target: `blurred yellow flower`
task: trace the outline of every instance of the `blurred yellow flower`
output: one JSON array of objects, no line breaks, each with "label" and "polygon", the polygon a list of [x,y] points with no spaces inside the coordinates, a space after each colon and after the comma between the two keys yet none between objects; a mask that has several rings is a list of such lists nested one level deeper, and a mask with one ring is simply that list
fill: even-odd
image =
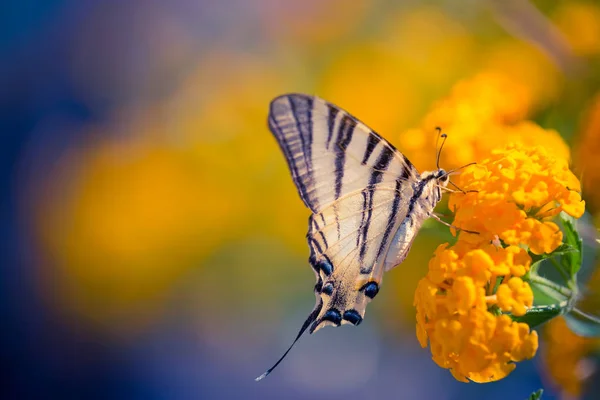
[{"label": "blurred yellow flower", "polygon": [[317,94],[328,101],[338,105],[357,117],[375,131],[385,134],[398,131],[414,119],[422,98],[413,81],[406,78],[407,74],[402,60],[395,54],[388,51],[384,46],[371,42],[363,42],[335,52],[331,61],[323,71],[317,85]]},{"label": "blurred yellow flower", "polygon": [[401,142],[407,144],[406,153],[416,166],[425,169],[433,169],[435,160],[431,155],[434,154],[436,141],[435,127],[440,126],[449,136],[444,151],[441,156],[441,165],[448,169],[459,167],[474,161],[480,161],[489,155],[492,150],[508,143],[521,143],[527,145],[542,145],[559,157],[568,159],[570,150],[556,131],[544,129],[529,121],[523,121],[532,107],[534,95],[528,85],[501,73],[488,71],[481,73],[470,79],[457,83],[449,96],[436,103],[430,112],[425,116],[421,128],[408,130],[400,134]]},{"label": "blurred yellow flower", "polygon": [[[41,200],[37,219],[43,244],[56,268],[55,286],[59,288],[61,304],[77,317],[97,324],[108,330],[133,329],[143,327],[160,313],[169,295],[184,274],[204,267],[205,260],[227,242],[263,234],[281,237],[302,255],[307,245],[298,231],[306,229],[307,212],[302,206],[279,151],[266,126],[266,114],[270,99],[282,91],[279,79],[258,60],[218,53],[208,62],[202,64],[168,100],[140,113],[128,115],[128,125],[113,124],[111,131],[102,130],[98,136],[106,138],[64,160],[70,174],[54,181],[70,180],[67,190],[52,188],[55,195]],[[287,224],[280,224],[281,218],[263,218],[267,215],[285,215]],[[250,269],[241,269],[240,275],[256,276]],[[244,62],[246,69],[235,68],[236,62]],[[297,202],[298,207],[287,207],[291,202]]]},{"label": "blurred yellow flower", "polygon": [[[558,97],[564,78],[558,68],[545,53],[532,44],[513,39],[495,41],[491,46],[483,47],[479,69],[505,75],[511,80],[527,87],[532,101],[531,105],[532,111],[542,107]],[[501,92],[497,95],[505,95],[505,92]]]},{"label": "blurred yellow flower", "polygon": [[594,372],[594,365],[588,359],[593,351],[600,351],[600,339],[596,338],[586,338],[577,335],[570,330],[564,318],[560,317],[552,320],[546,325],[544,338],[547,342],[543,355],[551,378],[556,383],[567,393],[573,396],[578,397],[582,394],[583,382],[587,378]]},{"label": "blurred yellow flower", "polygon": [[600,211],[600,157],[597,156],[600,154],[600,95],[598,93],[588,109],[583,127],[578,136],[574,152],[576,155],[574,159],[577,169],[581,175],[583,190],[590,204],[591,211],[595,213]]},{"label": "blurred yellow flower", "polygon": [[[358,117],[371,128],[385,135],[400,131],[417,122],[417,118],[425,111],[425,106],[472,66],[470,61],[476,52],[475,39],[461,23],[453,19],[439,7],[434,6],[406,7],[398,6],[396,10],[386,14],[370,35],[362,40],[345,42],[329,51],[324,69],[320,74],[315,90],[316,94],[340,106]],[[413,138],[410,142],[401,144],[404,151],[404,145],[412,146]]]},{"label": "blurred yellow flower", "polygon": [[[189,266],[193,259],[204,255],[224,237],[229,235],[228,227],[244,209],[237,204],[235,191],[216,178],[189,167],[191,158],[185,152],[141,141],[134,141],[128,144],[118,141],[103,144],[79,157],[69,159],[70,168],[77,171],[69,188],[46,198],[40,208],[38,221],[42,239],[52,263],[56,264],[56,273],[52,281],[59,289],[61,303],[74,314],[99,324],[128,326],[145,323],[156,312],[160,312],[160,305],[171,286]],[[85,159],[85,164],[74,164]]]},{"label": "blurred yellow flower", "polygon": [[391,14],[382,25],[382,37],[380,41],[385,47],[387,53],[392,54],[400,60],[406,75],[411,77],[410,81],[417,82],[420,90],[436,97],[442,94],[439,90],[444,90],[463,75],[471,67],[473,59],[477,52],[476,39],[461,22],[454,18],[441,7],[433,5],[421,5],[415,8],[401,8],[396,12]]},{"label": "blurred yellow flower", "polygon": [[586,2],[566,2],[561,4],[555,12],[553,18],[557,26],[565,36],[575,53],[586,56],[596,54],[600,51],[600,9],[597,4]]}]

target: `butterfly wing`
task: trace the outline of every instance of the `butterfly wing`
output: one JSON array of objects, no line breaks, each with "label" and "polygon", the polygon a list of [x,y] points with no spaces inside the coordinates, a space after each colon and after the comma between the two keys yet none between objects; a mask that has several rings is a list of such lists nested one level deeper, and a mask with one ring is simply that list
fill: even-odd
[{"label": "butterfly wing", "polygon": [[384,183],[393,184],[398,178],[406,180],[418,178],[418,173],[409,160],[379,135],[345,111],[317,97],[298,94],[282,95],[272,101],[269,116],[269,126],[287,159],[288,165],[300,196],[306,205],[315,213],[337,200],[345,193],[366,188],[369,184]]},{"label": "butterfly wing", "polygon": [[382,262],[395,229],[407,213],[407,204],[413,193],[413,184],[418,181],[418,173],[409,160],[384,139],[348,113],[320,98],[297,94],[277,97],[271,104],[269,125],[287,159],[288,165],[301,198],[312,211],[307,237],[311,251],[310,262],[317,276],[317,306],[321,308],[311,327],[311,332],[325,325],[356,324],[362,320],[367,302],[376,294],[383,273]]}]

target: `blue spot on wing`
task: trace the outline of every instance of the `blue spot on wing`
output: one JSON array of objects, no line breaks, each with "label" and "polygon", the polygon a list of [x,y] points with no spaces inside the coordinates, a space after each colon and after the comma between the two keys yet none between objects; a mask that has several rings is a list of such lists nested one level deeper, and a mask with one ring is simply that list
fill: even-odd
[{"label": "blue spot on wing", "polygon": [[334,323],[336,325],[340,325],[342,318],[341,314],[340,313],[337,309],[330,309],[323,315],[322,320],[325,321],[330,321]]},{"label": "blue spot on wing", "polygon": [[359,313],[355,310],[351,309],[353,310],[348,310],[344,312],[343,319],[351,323],[356,326],[360,324],[362,322],[362,318]]},{"label": "blue spot on wing", "polygon": [[365,295],[366,296],[372,299],[376,296],[379,291],[379,286],[376,282],[372,281],[370,281],[361,287],[360,291],[362,291]]},{"label": "blue spot on wing", "polygon": [[322,293],[331,296],[334,288],[332,283],[331,282],[327,282],[322,288],[321,294]]},{"label": "blue spot on wing", "polygon": [[323,273],[327,276],[331,275],[333,271],[333,267],[331,263],[327,260],[322,260],[318,262],[316,266],[318,270],[323,271]]}]

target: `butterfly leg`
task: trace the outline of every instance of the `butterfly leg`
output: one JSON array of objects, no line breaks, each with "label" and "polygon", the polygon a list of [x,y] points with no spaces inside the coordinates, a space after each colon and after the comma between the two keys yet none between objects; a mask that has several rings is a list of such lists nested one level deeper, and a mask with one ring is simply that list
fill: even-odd
[{"label": "butterfly leg", "polygon": [[453,228],[457,230],[457,231],[461,231],[472,234],[479,234],[479,232],[467,230],[453,225],[447,222],[442,220],[439,216],[434,213],[431,213],[430,216],[437,220],[439,222],[451,228]]},{"label": "butterfly leg", "polygon": [[[468,190],[466,191],[461,188],[451,181],[449,181],[449,185],[450,184],[456,188],[460,192],[464,194],[471,193],[476,193],[479,191],[475,190]],[[454,193],[456,193],[456,191],[448,190]]]}]

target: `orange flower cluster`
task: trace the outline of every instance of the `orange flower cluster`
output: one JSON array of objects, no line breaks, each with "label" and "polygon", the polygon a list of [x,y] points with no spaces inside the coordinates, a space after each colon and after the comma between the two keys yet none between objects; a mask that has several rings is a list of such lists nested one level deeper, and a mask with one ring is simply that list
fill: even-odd
[{"label": "orange flower cluster", "polygon": [[534,357],[538,347],[538,336],[527,324],[514,322],[508,314],[521,317],[533,303],[533,293],[528,283],[522,280],[531,265],[531,258],[526,248],[536,254],[552,252],[562,243],[562,234],[557,225],[547,219],[563,211],[575,217],[581,217],[585,205],[579,194],[579,182],[569,170],[566,160],[554,157],[541,147],[528,148],[517,145],[510,145],[501,150],[494,150],[489,158],[478,164],[466,168],[456,181],[457,186],[472,192],[467,193],[457,192],[451,195],[448,206],[455,211],[454,225],[479,234],[461,232],[456,244],[450,248],[447,243],[439,246],[429,264],[428,274],[418,284],[414,302],[417,309],[417,336],[422,346],[426,347],[429,342],[434,361],[443,368],[448,368],[458,381],[490,382],[504,378],[515,368],[515,362]]},{"label": "orange flower cluster", "polygon": [[475,192],[466,194],[456,193],[449,198],[449,208],[456,211],[454,225],[463,229],[479,232],[479,235],[470,235],[466,239],[482,243],[489,242],[497,237],[509,245],[525,244],[533,254],[551,253],[562,243],[562,234],[556,224],[549,220],[562,211],[576,218],[582,217],[585,209],[585,203],[581,198],[581,187],[579,181],[570,170],[566,159],[552,156],[545,148],[539,147],[528,148],[518,145],[509,145],[505,149],[493,151],[489,158],[479,164],[468,167],[458,176],[455,183],[464,190]]},{"label": "orange flower cluster", "polygon": [[528,271],[531,260],[526,251],[516,246],[497,247],[492,244],[479,248],[465,241],[460,241],[450,249],[447,244],[440,245],[429,265],[429,274],[419,282],[415,295],[415,304],[417,308],[417,336],[422,347],[426,347],[429,339],[433,359],[440,367],[448,368],[457,380],[467,382],[467,378],[476,382],[487,382],[501,379],[508,375],[515,367],[514,361],[519,361],[533,357],[537,351],[538,341],[537,332],[529,332],[529,327],[523,323],[514,323],[508,315],[500,315],[500,311],[511,312],[515,315],[523,315],[533,301],[533,294],[529,285],[520,278]]}]

